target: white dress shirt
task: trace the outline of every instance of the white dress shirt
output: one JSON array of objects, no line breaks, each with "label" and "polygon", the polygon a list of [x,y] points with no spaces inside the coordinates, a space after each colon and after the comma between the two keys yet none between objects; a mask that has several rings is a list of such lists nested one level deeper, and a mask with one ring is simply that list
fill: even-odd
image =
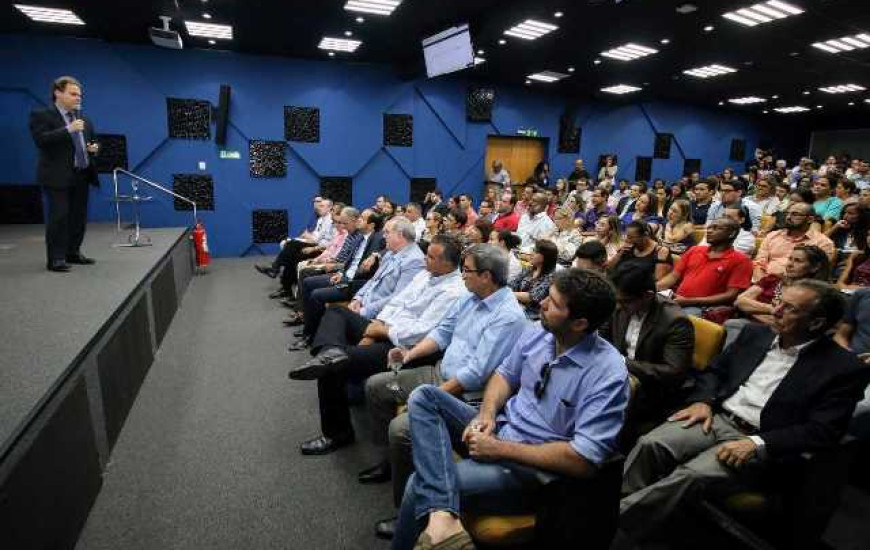
[{"label": "white dress shirt", "polygon": [[626,354],[627,358],[634,360],[636,353],[636,349],[641,329],[646,316],[647,316],[647,312],[643,312],[643,314],[639,316],[636,314],[632,315],[626,330]]},{"label": "white dress shirt", "polygon": [[520,251],[524,253],[531,252],[537,239],[545,239],[551,236],[555,232],[556,228],[555,224],[546,212],[541,212],[532,217],[527,212],[522,215],[518,225],[517,234],[521,238]]},{"label": "white dress shirt", "polygon": [[370,233],[363,236],[363,239],[356,250],[349,266],[345,273],[346,280],[352,280],[357,272],[368,241],[372,233]]},{"label": "white dress shirt", "polygon": [[423,235],[426,228],[425,220],[421,217],[414,222],[412,222],[414,226],[416,235],[415,239],[418,243],[420,241]]}]

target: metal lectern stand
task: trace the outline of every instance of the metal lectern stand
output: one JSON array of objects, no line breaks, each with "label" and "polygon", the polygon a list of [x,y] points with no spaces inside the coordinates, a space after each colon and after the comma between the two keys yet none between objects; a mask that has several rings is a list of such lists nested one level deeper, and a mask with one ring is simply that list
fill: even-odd
[{"label": "metal lectern stand", "polygon": [[[114,191],[114,199],[117,221],[117,231],[122,232],[122,223],[120,207],[120,203],[130,203],[133,216],[133,231],[127,238],[128,243],[120,243],[113,246],[120,247],[143,247],[152,245],[151,238],[141,233],[139,203],[152,201],[153,197],[139,195],[139,186],[140,182],[182,201],[192,205],[193,217],[193,228],[197,223],[197,204],[188,198],[178,194],[163,186],[121,168],[117,168],[113,171]],[[131,177],[131,187],[132,191],[130,195],[119,195],[118,174],[123,174]]]}]

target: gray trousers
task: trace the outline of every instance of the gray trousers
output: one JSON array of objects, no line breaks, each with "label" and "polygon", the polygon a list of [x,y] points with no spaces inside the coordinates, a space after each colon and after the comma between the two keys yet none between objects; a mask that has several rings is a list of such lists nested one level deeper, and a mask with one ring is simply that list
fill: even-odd
[{"label": "gray trousers", "polygon": [[[375,444],[382,447],[388,447],[388,454],[392,470],[392,476],[394,504],[398,508],[401,504],[407,480],[414,471],[410,430],[407,413],[396,416],[397,407],[406,403],[411,392],[417,387],[424,384],[438,385],[442,383],[440,372],[440,363],[435,366],[424,366],[400,371],[397,377],[391,372],[378,373],[368,378],[365,388],[367,409],[371,419],[372,437]],[[398,392],[387,388],[387,384],[397,378],[401,388]]]},{"label": "gray trousers", "polygon": [[754,458],[737,470],[721,463],[715,456],[720,443],[746,438],[745,434],[725,417],[716,413],[710,433],[704,434],[699,423],[687,429],[682,427],[683,422],[666,422],[640,438],[626,460],[623,481],[623,497],[620,504],[620,529],[635,539],[641,539],[661,526],[669,519],[686,497],[696,496],[699,491],[714,484],[720,488],[734,488],[752,483],[763,470],[763,463]]}]

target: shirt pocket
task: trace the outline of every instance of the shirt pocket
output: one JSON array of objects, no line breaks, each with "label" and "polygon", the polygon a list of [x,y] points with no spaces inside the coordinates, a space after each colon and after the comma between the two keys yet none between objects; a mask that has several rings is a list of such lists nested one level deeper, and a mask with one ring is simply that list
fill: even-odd
[{"label": "shirt pocket", "polygon": [[554,406],[549,407],[548,422],[555,435],[560,438],[564,438],[571,439],[573,436],[575,421],[577,414],[577,406],[566,399],[562,398],[557,400]]}]

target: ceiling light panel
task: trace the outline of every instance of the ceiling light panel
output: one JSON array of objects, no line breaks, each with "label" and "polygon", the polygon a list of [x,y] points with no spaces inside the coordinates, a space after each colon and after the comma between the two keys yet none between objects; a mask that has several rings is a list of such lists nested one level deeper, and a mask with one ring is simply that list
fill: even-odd
[{"label": "ceiling light panel", "polygon": [[810,111],[810,109],[804,106],[790,106],[788,107],[783,107],[775,108],[774,110],[781,113],[794,113]]},{"label": "ceiling light panel", "polygon": [[761,24],[768,23],[803,13],[804,10],[795,5],[777,0],[771,0],[766,2],[755,4],[751,6],[733,11],[724,13],[722,17],[749,27],[753,27]]},{"label": "ceiling light panel", "polygon": [[704,79],[737,72],[737,70],[727,66],[716,64],[714,64],[683,71],[685,74],[699,78],[703,78]]},{"label": "ceiling light panel", "polygon": [[602,88],[601,91],[607,93],[621,95],[636,92],[641,90],[641,88],[633,86],[621,84],[618,85]]},{"label": "ceiling light panel", "polygon": [[191,36],[201,36],[203,37],[232,40],[233,36],[233,30],[232,26],[226,25],[189,21],[185,21],[187,32]]},{"label": "ceiling light panel", "polygon": [[527,40],[535,40],[558,29],[558,26],[532,19],[528,19],[523,22],[516,25],[505,31],[504,34],[510,36]]},{"label": "ceiling light panel", "polygon": [[570,75],[566,74],[552,71],[542,71],[542,72],[531,74],[527,76],[528,79],[543,82],[550,83],[555,82],[568,77]]},{"label": "ceiling light panel", "polygon": [[344,6],[344,10],[377,15],[389,16],[400,5],[402,0],[349,0]]},{"label": "ceiling light panel", "polygon": [[360,41],[351,39],[328,37],[323,37],[317,48],[331,51],[354,52],[363,43]]},{"label": "ceiling light panel", "polygon": [[862,86],[854,84],[846,84],[842,85],[838,85],[818,88],[820,91],[832,94],[848,93],[864,91],[866,88]]},{"label": "ceiling light panel", "polygon": [[763,98],[755,96],[744,96],[746,97],[732,98],[727,101],[732,104],[743,105],[761,103],[768,101]]},{"label": "ceiling light panel", "polygon": [[623,61],[632,61],[644,57],[658,53],[658,50],[638,45],[631,43],[629,43],[613,49],[601,52],[601,55],[606,57]]},{"label": "ceiling light panel", "polygon": [[14,4],[15,7],[33,21],[59,24],[80,25],[85,25],[85,22],[78,17],[75,13],[67,9],[58,9],[27,5]]},{"label": "ceiling light panel", "polygon": [[870,47],[870,34],[863,33],[857,35],[844,37],[837,39],[833,39],[826,41],[813,43],[812,46],[818,49],[834,54],[859,49],[864,49]]}]

